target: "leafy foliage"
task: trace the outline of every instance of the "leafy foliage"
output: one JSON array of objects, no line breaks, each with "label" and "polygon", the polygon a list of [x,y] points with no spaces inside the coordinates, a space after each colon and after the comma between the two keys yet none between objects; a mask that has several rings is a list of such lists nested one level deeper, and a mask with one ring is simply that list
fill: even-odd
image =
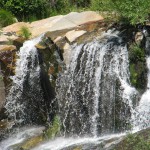
[{"label": "leafy foliage", "polygon": [[148,19],[150,11],[150,0],[92,0],[92,8],[93,10],[106,11],[114,11],[120,15],[122,17],[120,18],[125,18],[132,24],[143,23]]},{"label": "leafy foliage", "polygon": [[31,16],[35,16],[40,19],[40,18],[44,17],[45,13],[45,8],[46,0],[3,0],[0,5],[2,7],[7,10],[11,11],[19,20],[28,20],[30,16],[31,14]]},{"label": "leafy foliage", "polygon": [[132,24],[143,23],[148,19],[149,19],[150,9],[150,0],[1,0],[0,3],[0,8],[2,8],[11,12],[16,16],[18,20],[22,21],[32,21],[50,16],[52,16],[60,14],[65,14],[71,11],[81,11],[86,9],[87,10],[91,9],[97,11],[105,11],[110,13],[119,15],[122,20],[126,20]]},{"label": "leafy foliage", "polygon": [[78,9],[79,7],[82,11],[82,8],[87,7],[90,5],[91,0],[77,0],[79,1],[73,0],[3,0],[1,1],[0,2],[0,8],[2,8],[11,12],[16,16],[19,21],[31,21],[44,18],[50,16],[52,16],[60,14],[65,14],[74,10],[80,10]]},{"label": "leafy foliage", "polygon": [[3,27],[4,27],[11,24],[15,22],[15,19],[11,12],[1,9],[0,12],[0,26]]}]

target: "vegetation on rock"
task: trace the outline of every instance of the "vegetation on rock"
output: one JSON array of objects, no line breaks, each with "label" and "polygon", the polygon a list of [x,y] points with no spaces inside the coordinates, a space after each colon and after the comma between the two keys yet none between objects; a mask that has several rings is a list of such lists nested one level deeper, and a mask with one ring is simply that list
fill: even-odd
[{"label": "vegetation on rock", "polygon": [[141,48],[140,45],[136,44],[132,44],[129,48],[129,54],[130,68],[129,66],[130,72],[130,79],[132,86],[133,86],[140,90],[144,90],[147,87],[145,87],[146,85],[146,81],[147,83],[146,78],[147,71],[146,64],[145,53],[144,49]]},{"label": "vegetation on rock", "polygon": [[150,150],[150,140],[149,131],[147,134],[146,131],[143,131],[143,133],[133,134],[128,134],[126,138],[119,143],[119,144],[115,146],[114,150]]},{"label": "vegetation on rock", "polygon": [[26,40],[30,38],[31,34],[31,33],[28,27],[24,26],[22,27],[21,27],[19,35],[25,39],[26,39]]}]

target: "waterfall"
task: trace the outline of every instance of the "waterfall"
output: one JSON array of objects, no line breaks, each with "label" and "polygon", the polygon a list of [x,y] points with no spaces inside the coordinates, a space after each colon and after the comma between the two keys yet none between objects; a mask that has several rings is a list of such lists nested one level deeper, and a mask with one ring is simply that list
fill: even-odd
[{"label": "waterfall", "polygon": [[147,26],[143,27],[142,32],[144,37],[143,40],[144,47],[146,55],[146,63],[148,72],[147,75],[147,88],[146,90],[142,95],[138,105],[135,109],[133,114],[133,118],[132,118],[134,130],[136,131],[144,129],[150,127],[150,116],[149,118],[150,112],[150,52],[149,54],[150,50],[150,34],[149,27],[145,27]]},{"label": "waterfall", "polygon": [[57,81],[57,86],[56,90],[60,116],[63,123],[64,133],[66,135],[88,135],[97,136],[100,134],[112,133],[127,130],[133,107],[132,104],[132,100],[137,94],[135,89],[130,86],[129,77],[129,70],[128,53],[126,44],[123,42],[122,38],[118,36],[118,32],[113,32],[109,31],[109,32],[103,34],[99,39],[92,42],[78,45],[74,45],[72,49],[72,56],[70,64],[65,72],[61,74]]},{"label": "waterfall", "polygon": [[[42,150],[51,149],[62,150],[73,146],[85,144],[89,146],[97,144],[105,144],[106,148],[120,141],[120,139],[126,134],[116,134],[130,129],[132,122],[135,126],[143,123],[147,118],[142,116],[148,109],[149,105],[145,105],[149,95],[149,87],[142,97],[139,105],[135,110],[133,106],[133,102],[136,98],[137,92],[135,88],[131,87],[130,82],[129,64],[127,44],[123,40],[118,31],[111,30],[103,33],[101,36],[90,42],[86,42],[81,44],[76,44],[72,45],[70,63],[66,67],[59,75],[56,81],[56,100],[58,104],[58,112],[62,125],[62,135],[66,137],[59,137],[49,142],[43,143],[32,149],[38,149]],[[47,108],[44,102],[45,98],[43,93],[46,88],[42,88],[42,82],[48,82],[44,75],[41,82],[41,70],[42,68],[39,59],[39,55],[35,45],[41,40],[41,36],[39,38],[27,41],[20,50],[17,56],[18,58],[16,64],[16,74],[12,77],[13,83],[7,98],[6,108],[10,119],[15,121],[15,123],[22,123],[27,124],[33,122],[39,123],[42,118],[41,116]],[[18,144],[26,140],[25,135],[26,131],[16,135],[14,141],[6,146],[5,143],[9,142],[13,137],[0,143],[5,149],[11,148],[14,144]],[[150,58],[147,56],[147,64],[150,68]],[[150,74],[148,77],[148,88],[150,85]],[[138,116],[142,120],[144,121],[140,122],[137,121]],[[52,106],[50,111],[53,112],[55,108]],[[46,93],[50,93],[50,87]],[[134,112],[138,111],[138,115]]]},{"label": "waterfall", "polygon": [[[38,109],[36,105],[40,105],[40,102],[43,101],[43,97],[41,93],[40,78],[40,69],[38,55],[35,45],[41,40],[42,36],[32,40],[26,41],[20,49],[19,53],[17,55],[16,67],[15,72],[15,76],[12,77],[12,84],[11,88],[7,97],[7,102],[5,106],[6,109],[9,117],[9,119],[14,120],[16,124],[17,123],[26,122],[30,122],[30,120],[36,120]],[[37,110],[37,113],[33,112],[33,110]]]},{"label": "waterfall", "polygon": [[144,128],[150,127],[150,116],[149,118],[150,112],[150,56],[147,56],[146,61],[148,69],[147,79],[148,77],[147,89],[143,94],[140,100],[139,104],[135,109],[133,121],[133,125],[135,130],[140,130]]}]

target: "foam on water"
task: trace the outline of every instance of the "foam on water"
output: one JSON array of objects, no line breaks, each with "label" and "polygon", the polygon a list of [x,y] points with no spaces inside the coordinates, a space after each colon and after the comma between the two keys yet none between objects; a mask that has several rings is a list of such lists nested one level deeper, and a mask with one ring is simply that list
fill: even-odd
[{"label": "foam on water", "polygon": [[1,142],[0,143],[0,150],[13,150],[13,146],[19,144],[20,144],[26,140],[34,136],[38,136],[38,135],[42,134],[42,133],[45,128],[43,127],[23,127],[25,128],[21,128],[16,131],[16,133],[12,135],[7,139]]},{"label": "foam on water", "polygon": [[115,143],[115,141],[119,140],[126,134],[124,133],[120,134],[116,134],[108,135],[100,137],[95,138],[93,137],[84,137],[80,138],[82,137],[76,138],[57,138],[54,140],[52,140],[48,142],[41,144],[38,146],[32,149],[33,150],[59,150],[67,148],[71,146],[81,145],[88,144],[99,144],[103,142],[111,139],[115,139],[112,143],[106,144],[105,147],[109,147],[110,145]]}]

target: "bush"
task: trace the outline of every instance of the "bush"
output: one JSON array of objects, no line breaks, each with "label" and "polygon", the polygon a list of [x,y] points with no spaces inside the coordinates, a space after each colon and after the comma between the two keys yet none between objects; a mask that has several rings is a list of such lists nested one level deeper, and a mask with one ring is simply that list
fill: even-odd
[{"label": "bush", "polygon": [[21,29],[19,35],[26,39],[29,39],[31,35],[31,33],[28,27],[25,26],[21,27]]},{"label": "bush", "polygon": [[92,0],[92,4],[91,7],[93,10],[104,11],[114,11],[120,15],[121,17],[126,19],[132,24],[142,23],[142,24],[148,19],[150,11],[150,1],[148,0]]},{"label": "bush", "polygon": [[33,0],[2,0],[4,1],[0,3],[0,5],[1,7],[6,9],[12,12],[17,18],[17,19],[22,21],[23,20],[29,20],[30,16],[35,15],[37,19],[41,19],[42,18],[46,15],[45,12],[45,8],[47,1],[45,0],[35,0],[37,1]]},{"label": "bush", "polygon": [[6,9],[10,11],[16,16],[19,21],[33,21],[39,19],[45,18],[51,16],[57,15],[60,14],[64,14],[68,13],[72,11],[76,11],[78,10],[89,6],[91,0],[77,0],[79,1],[73,0],[2,0],[4,1],[0,1],[0,8],[2,8]]},{"label": "bush", "polygon": [[15,18],[12,14],[11,12],[1,9],[0,12],[0,26],[3,27],[4,27],[11,24],[15,22]]}]

